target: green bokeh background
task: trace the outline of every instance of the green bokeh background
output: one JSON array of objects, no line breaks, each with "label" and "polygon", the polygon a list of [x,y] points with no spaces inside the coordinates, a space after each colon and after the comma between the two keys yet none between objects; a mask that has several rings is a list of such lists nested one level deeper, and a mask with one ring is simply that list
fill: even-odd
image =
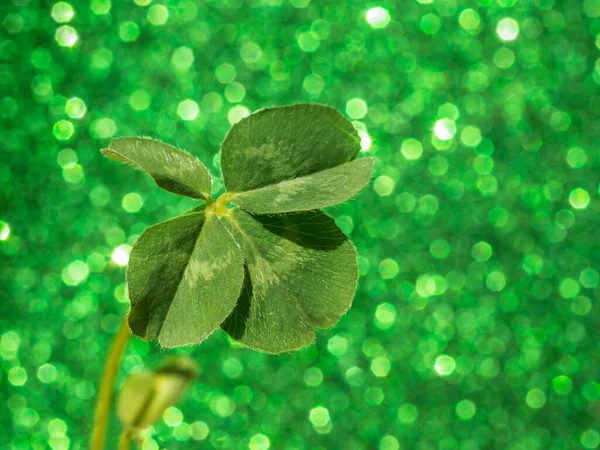
[{"label": "green bokeh background", "polygon": [[[403,1],[233,0],[109,0],[71,1],[69,6],[33,0],[3,0],[0,13],[0,449],[87,449],[95,398],[108,345],[128,308],[121,260],[145,227],[192,208],[194,202],[159,190],[148,177],[104,159],[99,152],[113,136],[140,135],[156,137],[198,155],[217,176],[219,146],[232,122],[258,108],[302,102],[323,102],[347,114],[362,132],[364,152],[378,158],[373,183],[352,201],[329,210],[355,243],[360,255],[360,285],[352,309],[331,329],[318,331],[316,344],[295,353],[272,356],[238,347],[219,331],[200,346],[168,352],[134,338],[125,354],[119,384],[127,373],[155,367],[172,354],[192,355],[202,372],[187,396],[145,435],[144,449],[379,449],[383,450],[592,449],[600,445],[599,313],[600,111],[600,0],[407,0]],[[114,448],[118,424],[112,418],[109,448]]]}]

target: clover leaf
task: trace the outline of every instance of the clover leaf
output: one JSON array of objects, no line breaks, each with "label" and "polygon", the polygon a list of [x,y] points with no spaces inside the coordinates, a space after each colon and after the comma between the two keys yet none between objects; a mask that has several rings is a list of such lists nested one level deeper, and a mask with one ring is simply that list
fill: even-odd
[{"label": "clover leaf", "polygon": [[200,342],[218,328],[234,308],[242,286],[244,272],[242,255],[239,247],[216,215],[200,212],[181,216],[147,228],[135,245],[130,257],[127,278],[131,308],[129,322],[132,332],[145,339],[157,339],[163,347],[173,347]]},{"label": "clover leaf", "polygon": [[231,129],[222,145],[221,165],[225,187],[231,194],[231,202],[251,212],[263,214],[315,209],[337,204],[355,195],[370,179],[372,159],[353,161],[360,149],[360,140],[354,127],[334,109],[320,105],[309,104],[264,109],[242,120]]},{"label": "clover leaf", "polygon": [[266,216],[254,216],[240,209],[236,209],[224,216],[223,221],[241,247],[246,265],[244,289],[232,314],[221,327],[233,337],[248,347],[276,353],[309,345],[314,339],[313,327],[326,328],[336,323],[350,306],[355,292],[358,274],[356,250],[330,217],[319,211],[312,211],[286,215]]},{"label": "clover leaf", "polygon": [[154,178],[157,185],[168,191],[181,195],[204,200],[210,197],[211,179],[207,169],[201,162],[188,153],[166,144],[149,138],[129,137],[115,138],[110,143],[109,148],[101,151],[104,155],[113,159],[130,163],[149,174]]},{"label": "clover leaf", "polygon": [[245,346],[272,353],[294,350],[309,344],[315,339],[314,328],[326,328],[336,323],[350,306],[355,292],[358,274],[356,249],[330,217],[318,209],[345,201],[357,193],[371,178],[372,158],[355,159],[360,149],[360,140],[352,124],[332,108],[311,104],[298,105],[264,109],[248,116],[233,126],[222,144],[221,165],[226,192],[215,202],[210,198],[210,177],[206,168],[188,153],[151,139],[130,137],[114,139],[103,153],[110,157],[132,163],[150,174],[163,189],[205,201],[202,205],[183,215],[147,228],[133,247],[126,273],[131,307],[128,319],[132,332],[144,339],[157,339],[164,348],[199,343],[219,327]]}]

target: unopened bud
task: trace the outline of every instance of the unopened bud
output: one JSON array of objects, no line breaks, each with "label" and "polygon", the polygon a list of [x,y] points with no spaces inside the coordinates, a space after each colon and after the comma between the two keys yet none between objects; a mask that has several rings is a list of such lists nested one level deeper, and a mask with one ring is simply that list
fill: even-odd
[{"label": "unopened bud", "polygon": [[122,388],[118,399],[117,412],[123,426],[129,433],[136,433],[154,424],[167,408],[177,403],[190,383],[198,374],[196,364],[190,359],[186,357],[179,357],[171,360],[154,372],[148,371],[143,371],[129,376]]}]

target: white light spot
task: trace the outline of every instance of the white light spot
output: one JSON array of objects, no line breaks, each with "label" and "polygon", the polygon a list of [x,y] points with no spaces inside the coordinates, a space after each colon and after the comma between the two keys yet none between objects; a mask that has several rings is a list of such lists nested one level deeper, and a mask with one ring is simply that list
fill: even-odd
[{"label": "white light spot", "polygon": [[73,47],[78,40],[78,36],[77,31],[72,26],[65,25],[58,28],[55,33],[55,39],[60,46],[67,47]]},{"label": "white light spot", "polygon": [[361,140],[360,144],[361,146],[361,151],[365,151],[369,150],[372,145],[372,140],[367,132],[359,130],[358,133]]},{"label": "white light spot", "polygon": [[125,266],[128,264],[130,251],[131,251],[131,247],[127,245],[122,245],[115,248],[112,254],[112,258],[113,262],[120,266]]},{"label": "white light spot", "polygon": [[511,18],[504,18],[498,22],[496,29],[498,36],[504,41],[514,41],[518,37],[519,31],[519,26],[517,21]]},{"label": "white light spot", "polygon": [[451,374],[455,370],[456,366],[455,360],[451,356],[445,355],[441,355],[436,359],[434,367],[436,371],[439,375],[446,376]]},{"label": "white light spot", "polygon": [[456,133],[456,126],[453,120],[446,119],[441,119],[437,121],[434,126],[434,133],[438,139],[446,141],[452,139]]},{"label": "white light spot", "polygon": [[390,17],[389,12],[385,9],[381,7],[375,7],[368,10],[366,14],[366,19],[369,24],[374,28],[384,28],[388,25],[390,21]]},{"label": "white light spot", "polygon": [[9,238],[11,230],[7,222],[0,221],[0,241],[5,241]]}]

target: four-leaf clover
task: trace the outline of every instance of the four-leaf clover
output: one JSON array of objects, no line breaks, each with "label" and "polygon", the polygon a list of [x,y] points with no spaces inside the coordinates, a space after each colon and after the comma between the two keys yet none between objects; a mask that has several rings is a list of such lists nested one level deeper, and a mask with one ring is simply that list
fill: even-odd
[{"label": "four-leaf clover", "polygon": [[226,192],[215,201],[210,198],[211,178],[205,166],[188,153],[152,139],[133,137],[115,138],[103,152],[106,156],[131,163],[150,174],[159,186],[171,192],[201,200],[202,205],[188,213],[147,228],[133,247],[127,270],[127,281],[131,306],[128,321],[133,333],[145,339],[155,339],[166,348],[199,343],[220,327],[245,346],[272,353],[294,350],[314,342],[314,328],[326,328],[336,323],[350,306],[356,289],[358,271],[356,250],[332,219],[319,209],[345,201],[355,195],[371,178],[372,158],[355,159],[360,149],[360,140],[352,124],[332,108],[313,104],[298,105],[263,109],[243,119],[232,127],[222,145],[221,168]]}]

